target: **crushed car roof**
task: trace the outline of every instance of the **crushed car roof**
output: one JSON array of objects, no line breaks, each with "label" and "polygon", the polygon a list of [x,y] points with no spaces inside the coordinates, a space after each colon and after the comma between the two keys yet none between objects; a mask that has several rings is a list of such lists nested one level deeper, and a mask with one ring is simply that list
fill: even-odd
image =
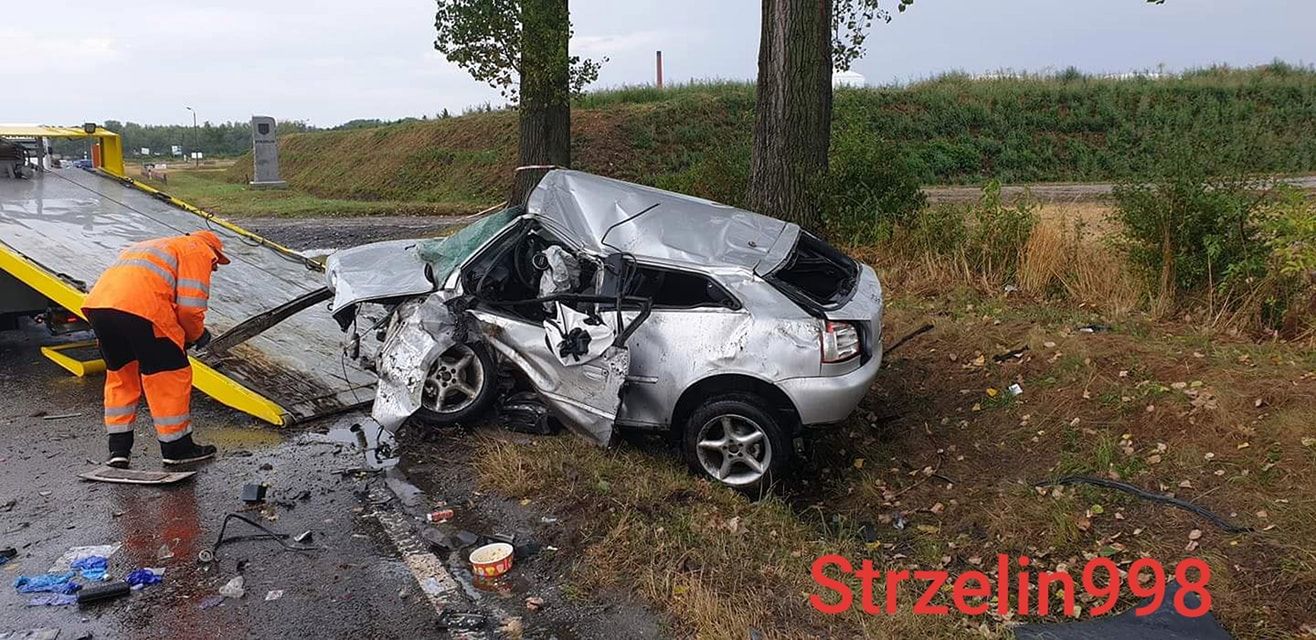
[{"label": "crushed car roof", "polygon": [[624,252],[642,258],[704,266],[729,266],[764,272],[785,258],[798,236],[799,226],[766,216],[703,199],[576,171],[559,169],[547,173],[531,195],[528,204],[528,213],[553,222],[585,244],[585,248],[601,254]]}]

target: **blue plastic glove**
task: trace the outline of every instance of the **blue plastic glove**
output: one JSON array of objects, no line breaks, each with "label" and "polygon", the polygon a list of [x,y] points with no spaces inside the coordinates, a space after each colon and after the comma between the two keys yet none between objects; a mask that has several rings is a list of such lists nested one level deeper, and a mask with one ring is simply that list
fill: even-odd
[{"label": "blue plastic glove", "polygon": [[141,568],[130,572],[123,580],[134,587],[158,584],[162,581],[162,576],[147,568]]},{"label": "blue plastic glove", "polygon": [[46,592],[64,594],[71,594],[82,588],[78,584],[70,581],[74,576],[73,571],[61,574],[48,574],[33,576],[19,576],[14,583],[14,587],[21,593],[33,593]]}]

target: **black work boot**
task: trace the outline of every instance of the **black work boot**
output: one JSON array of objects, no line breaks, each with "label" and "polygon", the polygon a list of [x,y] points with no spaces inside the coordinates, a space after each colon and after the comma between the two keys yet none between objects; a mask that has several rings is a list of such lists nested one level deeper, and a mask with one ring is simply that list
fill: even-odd
[{"label": "black work boot", "polygon": [[109,434],[109,456],[105,463],[108,466],[120,469],[127,469],[130,465],[130,458],[134,437],[134,433],[130,431],[125,433],[115,433]]},{"label": "black work boot", "polygon": [[217,448],[212,445],[200,445],[193,442],[191,432],[181,438],[171,442],[160,441],[162,459],[163,465],[177,465],[193,463],[213,458],[217,452]]}]

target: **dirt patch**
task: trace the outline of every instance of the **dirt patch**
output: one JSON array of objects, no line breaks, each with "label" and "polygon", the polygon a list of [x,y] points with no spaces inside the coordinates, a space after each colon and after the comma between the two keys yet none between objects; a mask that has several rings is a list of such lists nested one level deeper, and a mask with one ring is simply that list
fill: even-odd
[{"label": "dirt patch", "polygon": [[[939,329],[897,355],[851,424],[819,442],[805,476],[815,480],[800,497],[858,528],[871,523],[880,533],[882,555],[906,555],[919,566],[965,571],[1000,553],[1032,556],[1038,571],[1079,565],[1097,555],[1109,557],[1123,568],[1142,555],[1170,565],[1188,557],[1200,557],[1212,564],[1213,610],[1237,637],[1285,637],[1299,632],[1316,602],[1316,530],[1312,529],[1313,441],[1293,430],[1292,414],[1316,410],[1316,386],[1305,351],[1197,335],[1182,327],[1125,319],[1108,332],[1086,333],[1075,329],[1092,319],[1043,307],[1013,308],[999,300],[957,300],[948,297],[924,308],[899,308],[887,320],[893,329],[934,321]],[[1197,503],[1256,532],[1232,535],[1191,514],[1098,488],[1037,490],[1035,483],[1070,473],[1117,479]],[[995,357],[1023,349],[1018,357]],[[1021,396],[1007,390],[1020,384]]]}]

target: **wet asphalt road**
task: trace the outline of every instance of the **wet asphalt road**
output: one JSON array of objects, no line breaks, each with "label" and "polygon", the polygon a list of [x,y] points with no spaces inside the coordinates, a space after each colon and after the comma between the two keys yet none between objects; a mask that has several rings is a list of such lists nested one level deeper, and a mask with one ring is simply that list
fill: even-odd
[{"label": "wet asphalt road", "polygon": [[[53,340],[40,329],[0,332],[0,435],[0,548],[15,547],[19,555],[0,569],[0,632],[44,627],[61,629],[60,638],[76,638],[89,631],[96,638],[435,638],[434,612],[363,499],[364,479],[338,471],[362,466],[361,452],[329,442],[315,432],[316,425],[281,432],[195,394],[192,413],[199,441],[219,444],[222,457],[201,467],[194,479],[166,488],[84,482],[74,477],[106,454],[100,418],[102,377],[75,379],[38,354],[39,344]],[[122,544],[110,562],[110,575],[121,576],[138,567],[165,567],[164,582],[120,599],[86,607],[33,607],[11,586],[18,575],[42,573],[71,546]],[[314,543],[326,549],[312,553],[283,552],[273,541],[247,541],[221,547],[219,563],[206,568],[196,561],[198,552],[213,542],[224,514],[245,509],[238,495],[246,482],[269,482],[273,522],[253,510],[242,513],[281,532],[314,531]],[[160,469],[159,454],[145,409],[140,412],[133,464],[138,469]],[[203,609],[201,603],[237,574],[239,561],[245,561],[246,597]],[[168,546],[174,557],[157,559],[162,546]],[[265,600],[271,590],[284,590],[281,599]],[[72,413],[79,416],[48,420],[42,417]]]}]

